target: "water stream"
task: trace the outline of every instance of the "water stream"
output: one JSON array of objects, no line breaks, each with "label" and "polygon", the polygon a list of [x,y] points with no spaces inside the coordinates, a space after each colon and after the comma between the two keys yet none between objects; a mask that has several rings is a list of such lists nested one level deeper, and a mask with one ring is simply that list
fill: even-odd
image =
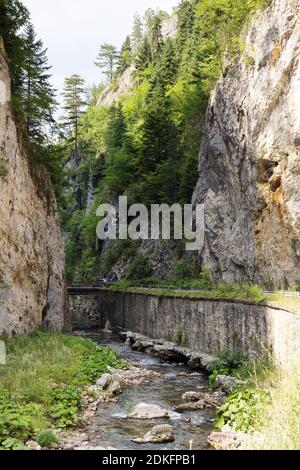
[{"label": "water stream", "polygon": [[[122,343],[117,335],[105,335],[100,331],[76,331],[76,334],[84,335],[99,344],[107,346],[115,350],[121,358],[128,360],[132,364],[141,368],[158,371],[162,376],[142,385],[132,385],[124,389],[118,398],[118,403],[105,403],[98,408],[96,416],[92,423],[86,430],[90,440],[94,445],[107,448],[112,447],[119,450],[148,450],[163,449],[170,450],[207,449],[207,438],[213,429],[214,410],[208,409],[180,414],[174,411],[173,407],[182,403],[182,395],[189,391],[196,391],[201,387],[207,387],[207,377],[204,373],[196,376],[191,375],[193,371],[185,366],[163,363],[158,359],[143,353],[135,352],[127,345]],[[171,424],[173,428],[176,438],[175,442],[168,444],[138,444],[131,441],[131,439],[141,437],[158,424]],[[148,420],[144,421],[128,419],[127,415],[133,407],[142,402],[149,404],[156,404],[169,411],[170,419]],[[179,375],[183,373],[187,375]]]}]

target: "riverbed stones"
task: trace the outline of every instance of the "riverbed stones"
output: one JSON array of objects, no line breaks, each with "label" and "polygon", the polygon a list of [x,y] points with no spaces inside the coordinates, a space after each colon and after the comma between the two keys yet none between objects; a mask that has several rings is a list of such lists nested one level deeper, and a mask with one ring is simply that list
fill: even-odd
[{"label": "riverbed stones", "polygon": [[213,432],[208,438],[208,444],[216,450],[233,450],[238,449],[241,445],[242,441],[239,435],[233,432],[228,432],[223,431],[219,432]]},{"label": "riverbed stones", "polygon": [[103,390],[107,389],[110,385],[112,381],[112,375],[110,374],[103,374],[100,378],[96,383],[97,387],[102,388]]},{"label": "riverbed stones", "polygon": [[27,442],[26,445],[27,448],[33,451],[41,451],[42,449],[40,445],[35,441],[33,440],[31,440]]},{"label": "riverbed stones", "polygon": [[238,378],[228,376],[220,375],[216,377],[216,384],[217,388],[227,394],[231,393],[238,387],[247,385],[247,382],[236,379]]},{"label": "riverbed stones", "polygon": [[168,425],[159,425],[157,426],[156,426],[150,431],[142,438],[132,439],[132,442],[141,443],[166,443],[173,442],[175,441],[175,437],[172,426]]},{"label": "riverbed stones", "polygon": [[135,419],[145,420],[158,419],[169,418],[169,412],[166,410],[157,405],[148,404],[144,403],[140,403],[129,413],[128,418]]},{"label": "riverbed stones", "polygon": [[189,353],[183,348],[177,347],[175,344],[166,342],[162,345],[154,345],[153,350],[153,354],[163,360],[171,362],[177,362],[185,363],[187,362],[189,357]]},{"label": "riverbed stones", "polygon": [[175,407],[174,406],[174,410],[180,413],[187,411],[193,411],[202,410],[205,408],[217,408],[223,404],[223,397],[220,392],[208,393],[202,392],[188,392],[183,395],[182,399],[187,401]]},{"label": "riverbed stones", "polygon": [[153,339],[139,333],[127,332],[122,332],[119,333],[120,338],[134,350],[152,355],[164,361],[168,364],[172,363],[183,365],[187,364],[191,368],[195,370],[208,370],[210,366],[215,359],[214,357],[204,353],[195,353],[186,348],[179,346],[174,343],[166,341],[163,339]]},{"label": "riverbed stones", "polygon": [[207,370],[211,364],[215,361],[214,357],[204,353],[191,353],[188,361],[187,364],[190,368],[198,370],[201,369]]},{"label": "riverbed stones", "polygon": [[191,391],[192,392],[187,392],[183,394],[182,399],[184,401],[192,402],[196,402],[200,400],[202,398],[203,394],[204,393],[199,392],[195,392]]},{"label": "riverbed stones", "polygon": [[113,394],[113,395],[117,395],[117,394],[121,393],[121,387],[120,383],[116,380],[112,381],[114,382],[111,382],[107,390],[109,392]]},{"label": "riverbed stones", "polygon": [[112,334],[112,327],[110,322],[108,320],[105,325],[105,327],[103,331],[104,333],[108,334]]}]

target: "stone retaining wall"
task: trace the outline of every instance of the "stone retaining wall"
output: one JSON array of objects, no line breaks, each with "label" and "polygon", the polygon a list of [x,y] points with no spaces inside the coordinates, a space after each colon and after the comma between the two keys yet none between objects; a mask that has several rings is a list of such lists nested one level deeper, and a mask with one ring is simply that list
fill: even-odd
[{"label": "stone retaining wall", "polygon": [[165,297],[161,298],[153,295],[135,294],[104,291],[95,296],[78,296],[70,298],[72,316],[76,323],[104,328],[106,321],[109,320],[114,328],[121,328],[143,334],[157,339],[162,338],[172,341],[196,351],[208,354],[215,355],[226,346],[232,350],[239,348],[249,358],[271,356],[279,365],[283,365],[291,360],[295,361],[300,354],[300,318],[295,314],[269,307],[229,301],[196,300],[171,297]]}]

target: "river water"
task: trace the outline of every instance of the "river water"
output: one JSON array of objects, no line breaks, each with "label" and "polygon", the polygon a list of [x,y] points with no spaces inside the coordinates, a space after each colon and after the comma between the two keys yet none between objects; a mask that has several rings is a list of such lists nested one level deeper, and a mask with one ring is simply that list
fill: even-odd
[{"label": "river water", "polygon": [[[90,441],[96,446],[121,450],[188,450],[207,449],[207,437],[213,430],[214,410],[208,409],[180,414],[174,411],[173,407],[183,402],[182,395],[186,392],[198,390],[208,385],[207,377],[204,373],[196,376],[191,375],[193,371],[185,366],[163,363],[158,359],[147,354],[133,351],[128,345],[122,343],[117,335],[105,335],[101,332],[87,330],[76,331],[76,334],[90,338],[98,344],[106,346],[115,350],[121,358],[125,359],[135,366],[156,371],[162,376],[142,385],[132,385],[125,388],[119,396],[117,403],[106,403],[99,406],[96,416],[91,425],[86,429]],[[142,437],[155,426],[161,424],[171,424],[176,437],[175,442],[167,444],[138,444],[131,441],[131,439]],[[139,403],[155,404],[169,411],[170,419],[148,420],[127,419],[128,413]],[[179,375],[183,373],[187,375]]]}]

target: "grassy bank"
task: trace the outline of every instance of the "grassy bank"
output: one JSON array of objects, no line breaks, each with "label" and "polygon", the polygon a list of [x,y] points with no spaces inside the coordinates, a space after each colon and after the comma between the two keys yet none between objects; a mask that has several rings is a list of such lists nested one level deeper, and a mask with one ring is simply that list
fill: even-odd
[{"label": "grassy bank", "polygon": [[0,338],[6,343],[7,353],[7,365],[0,365],[0,449],[15,449],[22,448],[28,439],[35,438],[42,439],[48,429],[63,428],[77,425],[80,421],[78,416],[81,406],[81,390],[88,385],[94,383],[104,373],[108,371],[108,365],[116,368],[123,367],[123,362],[118,360],[114,351],[98,346],[91,341],[84,338],[48,333],[36,332],[32,335],[9,338]]},{"label": "grassy bank", "polygon": [[242,448],[246,450],[300,450],[300,366],[290,367],[283,372],[274,367],[271,363],[266,362],[258,364],[248,363],[238,351],[232,352],[224,349],[211,367],[210,384],[213,389],[216,384],[216,376],[221,375],[229,375],[243,381],[245,384],[237,384],[218,411],[215,423],[216,428],[222,429],[224,425],[230,426],[235,431],[245,433]]},{"label": "grassy bank", "polygon": [[262,419],[263,424],[247,441],[244,446],[245,449],[258,450],[300,450],[300,366],[295,367],[291,367],[281,375],[271,389],[271,394],[269,404],[263,408]]}]

